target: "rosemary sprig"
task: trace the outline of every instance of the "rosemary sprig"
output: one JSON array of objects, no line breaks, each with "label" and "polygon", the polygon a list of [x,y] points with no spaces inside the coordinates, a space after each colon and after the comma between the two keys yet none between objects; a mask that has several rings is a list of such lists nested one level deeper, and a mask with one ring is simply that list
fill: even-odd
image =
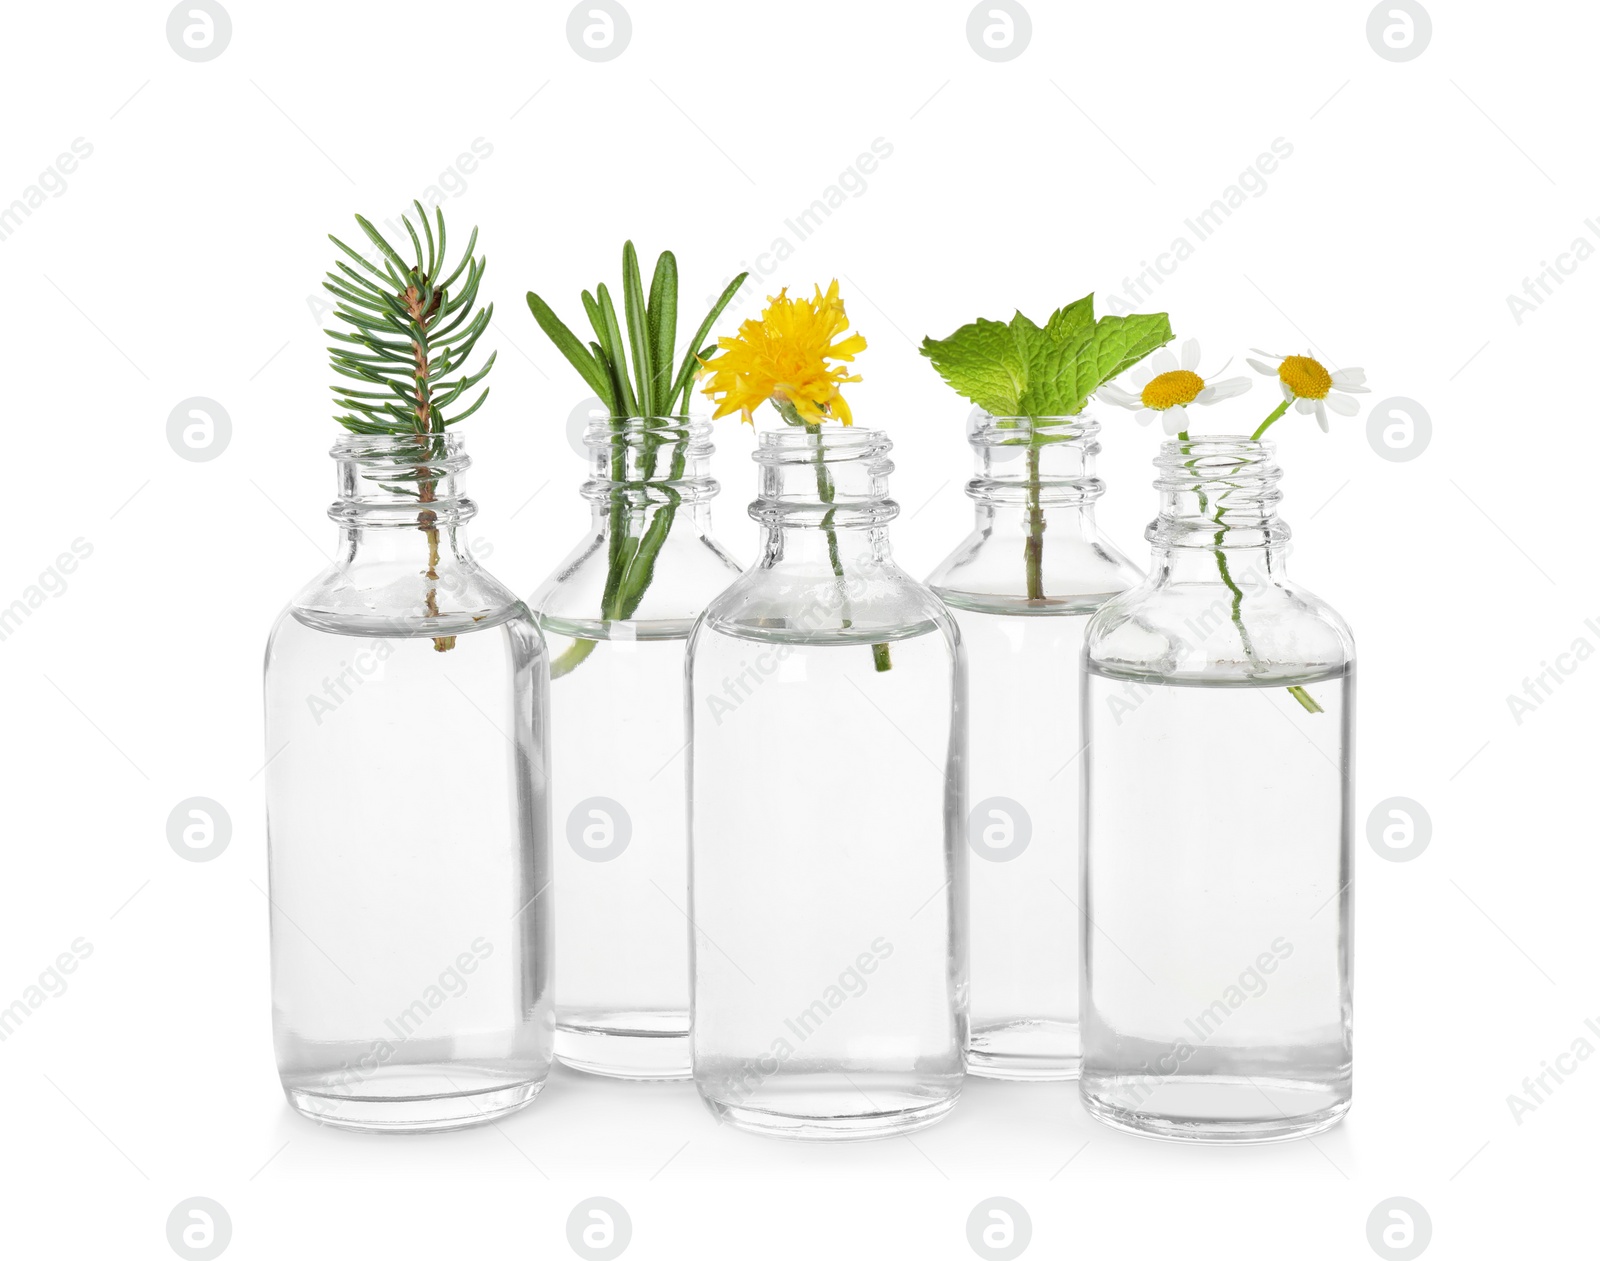
[{"label": "rosemary sprig", "polygon": [[705,344],[712,326],[749,274],[741,273],[727,285],[689,341],[676,373],[672,373],[677,333],[679,275],[675,257],[669,250],[659,255],[646,300],[635,246],[628,240],[623,248],[623,298],[627,340],[625,344],[611,294],[603,282],[592,293],[583,290],[582,303],[597,340],[584,344],[537,293],[527,292],[527,302],[536,322],[607,407],[614,419],[675,417],[684,414],[699,361],[714,352],[716,343]]},{"label": "rosemary sprig", "polygon": [[[328,330],[331,367],[340,375],[379,389],[360,389],[337,382],[331,387],[341,411],[335,421],[356,434],[415,437],[423,456],[413,471],[396,477],[416,484],[414,489],[401,485],[384,487],[426,505],[436,501],[437,473],[426,461],[441,450],[431,439],[480,408],[490,392],[487,387],[459,413],[454,406],[486,377],[496,358],[492,352],[475,373],[467,368],[468,359],[492,317],[494,305],[476,306],[487,258],[473,256],[478,231],[474,227],[460,262],[445,276],[446,228],[442,211],[436,208],[433,226],[420,202],[415,202],[422,238],[406,215],[401,218],[415,257],[409,264],[367,219],[356,214],[356,222],[378,252],[376,263],[330,234],[330,239],[349,260],[338,260],[323,284],[335,297],[335,315],[352,331]],[[421,506],[417,524],[429,543],[426,577],[431,584],[438,582],[439,536],[435,511]],[[424,601],[429,617],[438,617],[437,589],[430,585]],[[435,650],[443,652],[455,647],[455,635],[434,637]]]},{"label": "rosemary sprig", "polygon": [[[582,293],[582,304],[595,338],[586,345],[540,296],[530,290],[525,297],[536,322],[609,410],[613,434],[622,434],[629,418],[643,418],[647,430],[663,428],[687,414],[689,394],[701,360],[715,351],[715,343],[706,344],[712,327],[747,276],[742,272],[729,283],[699,325],[675,371],[680,283],[675,256],[668,250],[657,258],[647,298],[635,247],[630,240],[623,247],[622,319],[619,323],[613,297],[604,282]],[[655,488],[663,500],[654,507],[647,524],[639,521],[638,537],[627,496],[614,489],[611,499],[607,580],[602,594],[601,621],[626,621],[636,612],[653,577],[656,559],[671,530],[680,496],[669,483]],[[553,679],[568,673],[594,651],[596,640],[580,639],[571,644],[550,666]],[[648,484],[656,477],[660,441],[646,432],[641,449],[637,479]],[[621,483],[628,479],[626,448],[618,441],[611,450],[611,481]],[[675,440],[666,483],[682,478],[686,461],[686,440]]]}]

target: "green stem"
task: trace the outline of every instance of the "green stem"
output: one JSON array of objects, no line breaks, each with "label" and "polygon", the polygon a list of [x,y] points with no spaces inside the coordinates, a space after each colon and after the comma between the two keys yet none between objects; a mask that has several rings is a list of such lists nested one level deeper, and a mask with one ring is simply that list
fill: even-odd
[{"label": "green stem", "polygon": [[[830,566],[838,581],[840,589],[842,626],[848,628],[851,624],[844,572],[834,523],[834,507],[835,489],[825,461],[823,449],[819,442],[815,454],[816,482],[819,499],[830,506],[822,521],[822,528],[827,538]],[[881,673],[893,668],[888,643],[874,643],[871,647],[875,670]],[[815,437],[821,434],[821,425],[802,422],[807,432]]]},{"label": "green stem", "polygon": [[[635,541],[631,530],[632,514],[625,489],[614,488],[611,493],[607,581],[602,596],[601,618],[606,622],[628,620],[635,613],[652,580],[655,562],[672,528],[682,495],[669,484],[655,486],[667,500],[655,508],[641,536]],[[552,680],[571,672],[595,650],[596,639],[577,639],[550,664]],[[641,472],[647,486],[654,475],[661,438],[647,434]],[[667,482],[680,480],[686,467],[688,437],[676,440]],[[614,443],[611,461],[612,482],[621,483],[626,477],[626,452],[622,443]],[[624,418],[613,417],[613,433],[620,433]]]},{"label": "green stem", "polygon": [[1264,420],[1251,436],[1252,441],[1259,440],[1269,427],[1286,413],[1290,405],[1290,400],[1284,399]]},{"label": "green stem", "polygon": [[1030,443],[1027,454],[1028,522],[1028,534],[1025,544],[1026,585],[1028,601],[1043,601],[1045,597],[1042,573],[1042,563],[1045,523],[1041,500],[1040,459],[1039,436],[1035,427],[1030,429]]},{"label": "green stem", "polygon": [[[1213,549],[1221,578],[1232,594],[1231,618],[1240,637],[1243,649],[1248,660],[1255,662],[1255,650],[1242,618],[1243,591],[1234,581],[1221,547],[1227,528],[1221,521],[1226,507],[1219,503],[1214,520],[1220,527],[1213,541]],[[1324,712],[1321,706],[1303,686],[1295,685],[1287,688],[1288,693],[1308,712],[1313,714]]]}]

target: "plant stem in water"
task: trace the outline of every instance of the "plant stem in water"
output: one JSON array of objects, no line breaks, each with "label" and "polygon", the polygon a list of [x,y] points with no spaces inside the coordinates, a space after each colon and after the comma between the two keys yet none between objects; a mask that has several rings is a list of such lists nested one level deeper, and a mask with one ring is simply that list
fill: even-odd
[{"label": "plant stem in water", "polygon": [[[1213,550],[1222,580],[1232,593],[1231,618],[1240,637],[1246,657],[1254,663],[1255,657],[1254,646],[1245,627],[1242,616],[1243,591],[1234,581],[1220,545],[1227,529],[1221,522],[1226,508],[1219,504],[1214,519],[1220,527],[1213,540]],[[1290,695],[1309,713],[1323,713],[1323,709],[1304,687],[1296,685],[1286,688]]]},{"label": "plant stem in water", "polygon": [[[839,583],[840,591],[842,625],[847,628],[852,624],[849,617],[849,604],[844,582],[844,571],[839,552],[837,535],[833,524],[834,510],[831,506],[823,518],[822,527],[828,539],[828,549],[831,567]],[[816,480],[818,496],[825,503],[833,505],[835,489],[825,461],[823,449],[819,443],[816,449]],[[888,643],[874,643],[871,648],[876,672],[886,672],[893,667]],[[820,435],[821,424],[805,424],[805,430],[814,437]]]},{"label": "plant stem in water", "polygon": [[[637,609],[653,578],[654,564],[672,528],[682,495],[671,485],[652,483],[661,439],[646,435],[645,453],[639,474],[648,487],[664,495],[666,502],[655,507],[638,540],[633,537],[633,512],[624,489],[612,489],[610,510],[608,572],[602,599],[601,617],[604,622],[629,620]],[[568,674],[591,655],[599,641],[592,639],[577,639],[550,664],[552,680]],[[683,477],[686,465],[688,433],[676,440],[667,483],[676,482]],[[613,483],[622,483],[627,476],[626,456],[620,444],[614,444],[611,472]],[[616,432],[622,418],[613,418],[613,427]]]},{"label": "plant stem in water", "polygon": [[1042,563],[1045,523],[1041,500],[1039,438],[1037,432],[1030,429],[1030,442],[1027,454],[1028,488],[1028,535],[1025,544],[1026,582],[1027,600],[1042,601],[1045,597],[1042,574]]}]

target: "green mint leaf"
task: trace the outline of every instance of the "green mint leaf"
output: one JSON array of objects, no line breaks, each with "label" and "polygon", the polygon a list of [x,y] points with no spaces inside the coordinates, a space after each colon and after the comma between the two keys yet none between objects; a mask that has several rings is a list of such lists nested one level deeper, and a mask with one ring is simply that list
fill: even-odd
[{"label": "green mint leaf", "polygon": [[1168,315],[1162,312],[1153,314],[1105,317],[1098,322],[1095,331],[1096,378],[1085,394],[1085,398],[1103,383],[1116,377],[1142,359],[1174,338]]},{"label": "green mint leaf", "polygon": [[1032,416],[1078,414],[1094,391],[1173,338],[1167,314],[1157,314],[1102,317],[1092,327],[1044,350],[1036,348],[1030,359],[1029,388],[1020,402],[1025,413]]},{"label": "green mint leaf", "polygon": [[925,339],[921,349],[949,385],[992,415],[1026,415],[1035,417],[1078,414],[1095,390],[1174,337],[1166,313],[1094,318],[1092,293],[1055,311],[1042,328],[1018,311],[1008,324],[982,319],[961,328],[943,340]]},{"label": "green mint leaf", "polygon": [[1023,346],[1028,368],[1028,385],[1020,401],[1021,414],[1035,417],[1071,414],[1081,409],[1086,395],[1079,394],[1079,367],[1085,362],[1094,338],[1094,330],[1092,326],[1058,340],[1042,329]]},{"label": "green mint leaf", "polygon": [[959,329],[941,341],[926,337],[920,349],[946,382],[959,393],[992,415],[1003,416],[1017,415],[1022,395],[1028,383],[1026,362],[1012,327],[996,321],[980,319]]},{"label": "green mint leaf", "polygon": [[1052,313],[1044,328],[1056,341],[1066,340],[1094,325],[1093,298],[1092,293]]}]

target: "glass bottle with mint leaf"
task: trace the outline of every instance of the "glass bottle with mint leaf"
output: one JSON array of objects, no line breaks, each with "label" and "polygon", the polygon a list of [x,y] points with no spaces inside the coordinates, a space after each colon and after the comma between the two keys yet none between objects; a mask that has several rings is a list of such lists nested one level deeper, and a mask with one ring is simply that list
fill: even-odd
[{"label": "glass bottle with mint leaf", "polygon": [[927,579],[956,617],[966,652],[970,695],[970,814],[964,825],[971,850],[970,907],[971,1024],[968,1063],[973,1074],[1010,1079],[1067,1079],[1077,1075],[1080,1052],[1078,1021],[1078,757],[1079,659],[1088,618],[1109,598],[1138,583],[1143,575],[1101,532],[1093,514],[1104,485],[1093,472],[1100,426],[1084,409],[1093,391],[1172,338],[1166,314],[1095,318],[1091,294],[1056,311],[1040,326],[1019,312],[1008,322],[979,319],[941,340],[925,339],[921,350],[950,385],[977,406],[968,432],[978,463],[967,490],[977,510],[973,532]]},{"label": "glass bottle with mint leaf", "polygon": [[632,242],[623,247],[620,306],[605,283],[581,295],[592,337],[586,343],[534,292],[526,296],[534,318],[598,399],[584,439],[590,472],[580,491],[590,508],[590,528],[530,600],[552,649],[553,801],[558,834],[553,891],[561,966],[556,981],[556,1055],[572,1068],[616,1077],[657,1080],[689,1077],[689,944],[683,913],[687,900],[683,683],[686,638],[703,608],[738,576],[741,568],[710,533],[709,505],[719,488],[708,472],[711,422],[689,416],[688,399],[715,322],[745,277],[733,280],[680,348],[678,269],[672,252],[659,255],[647,292]]},{"label": "glass bottle with mint leaf", "polygon": [[334,239],[343,256],[326,279],[342,329],[330,330],[337,421],[345,431],[334,446],[339,496],[328,512],[342,531],[334,563],[291,600],[271,631],[266,656],[266,780],[274,1035],[279,1072],[291,1105],[318,1122],[354,1129],[398,1131],[443,1129],[489,1120],[527,1104],[543,1086],[551,1061],[548,900],[536,897],[549,880],[546,650],[524,602],[477,565],[463,534],[477,507],[461,490],[469,459],[455,424],[483,404],[492,358],[470,362],[493,309],[478,302],[484,267],[473,233],[457,266],[448,270],[444,216],[417,205],[418,221],[403,220],[410,246],[397,248],[358,215],[368,246],[362,252]]}]

